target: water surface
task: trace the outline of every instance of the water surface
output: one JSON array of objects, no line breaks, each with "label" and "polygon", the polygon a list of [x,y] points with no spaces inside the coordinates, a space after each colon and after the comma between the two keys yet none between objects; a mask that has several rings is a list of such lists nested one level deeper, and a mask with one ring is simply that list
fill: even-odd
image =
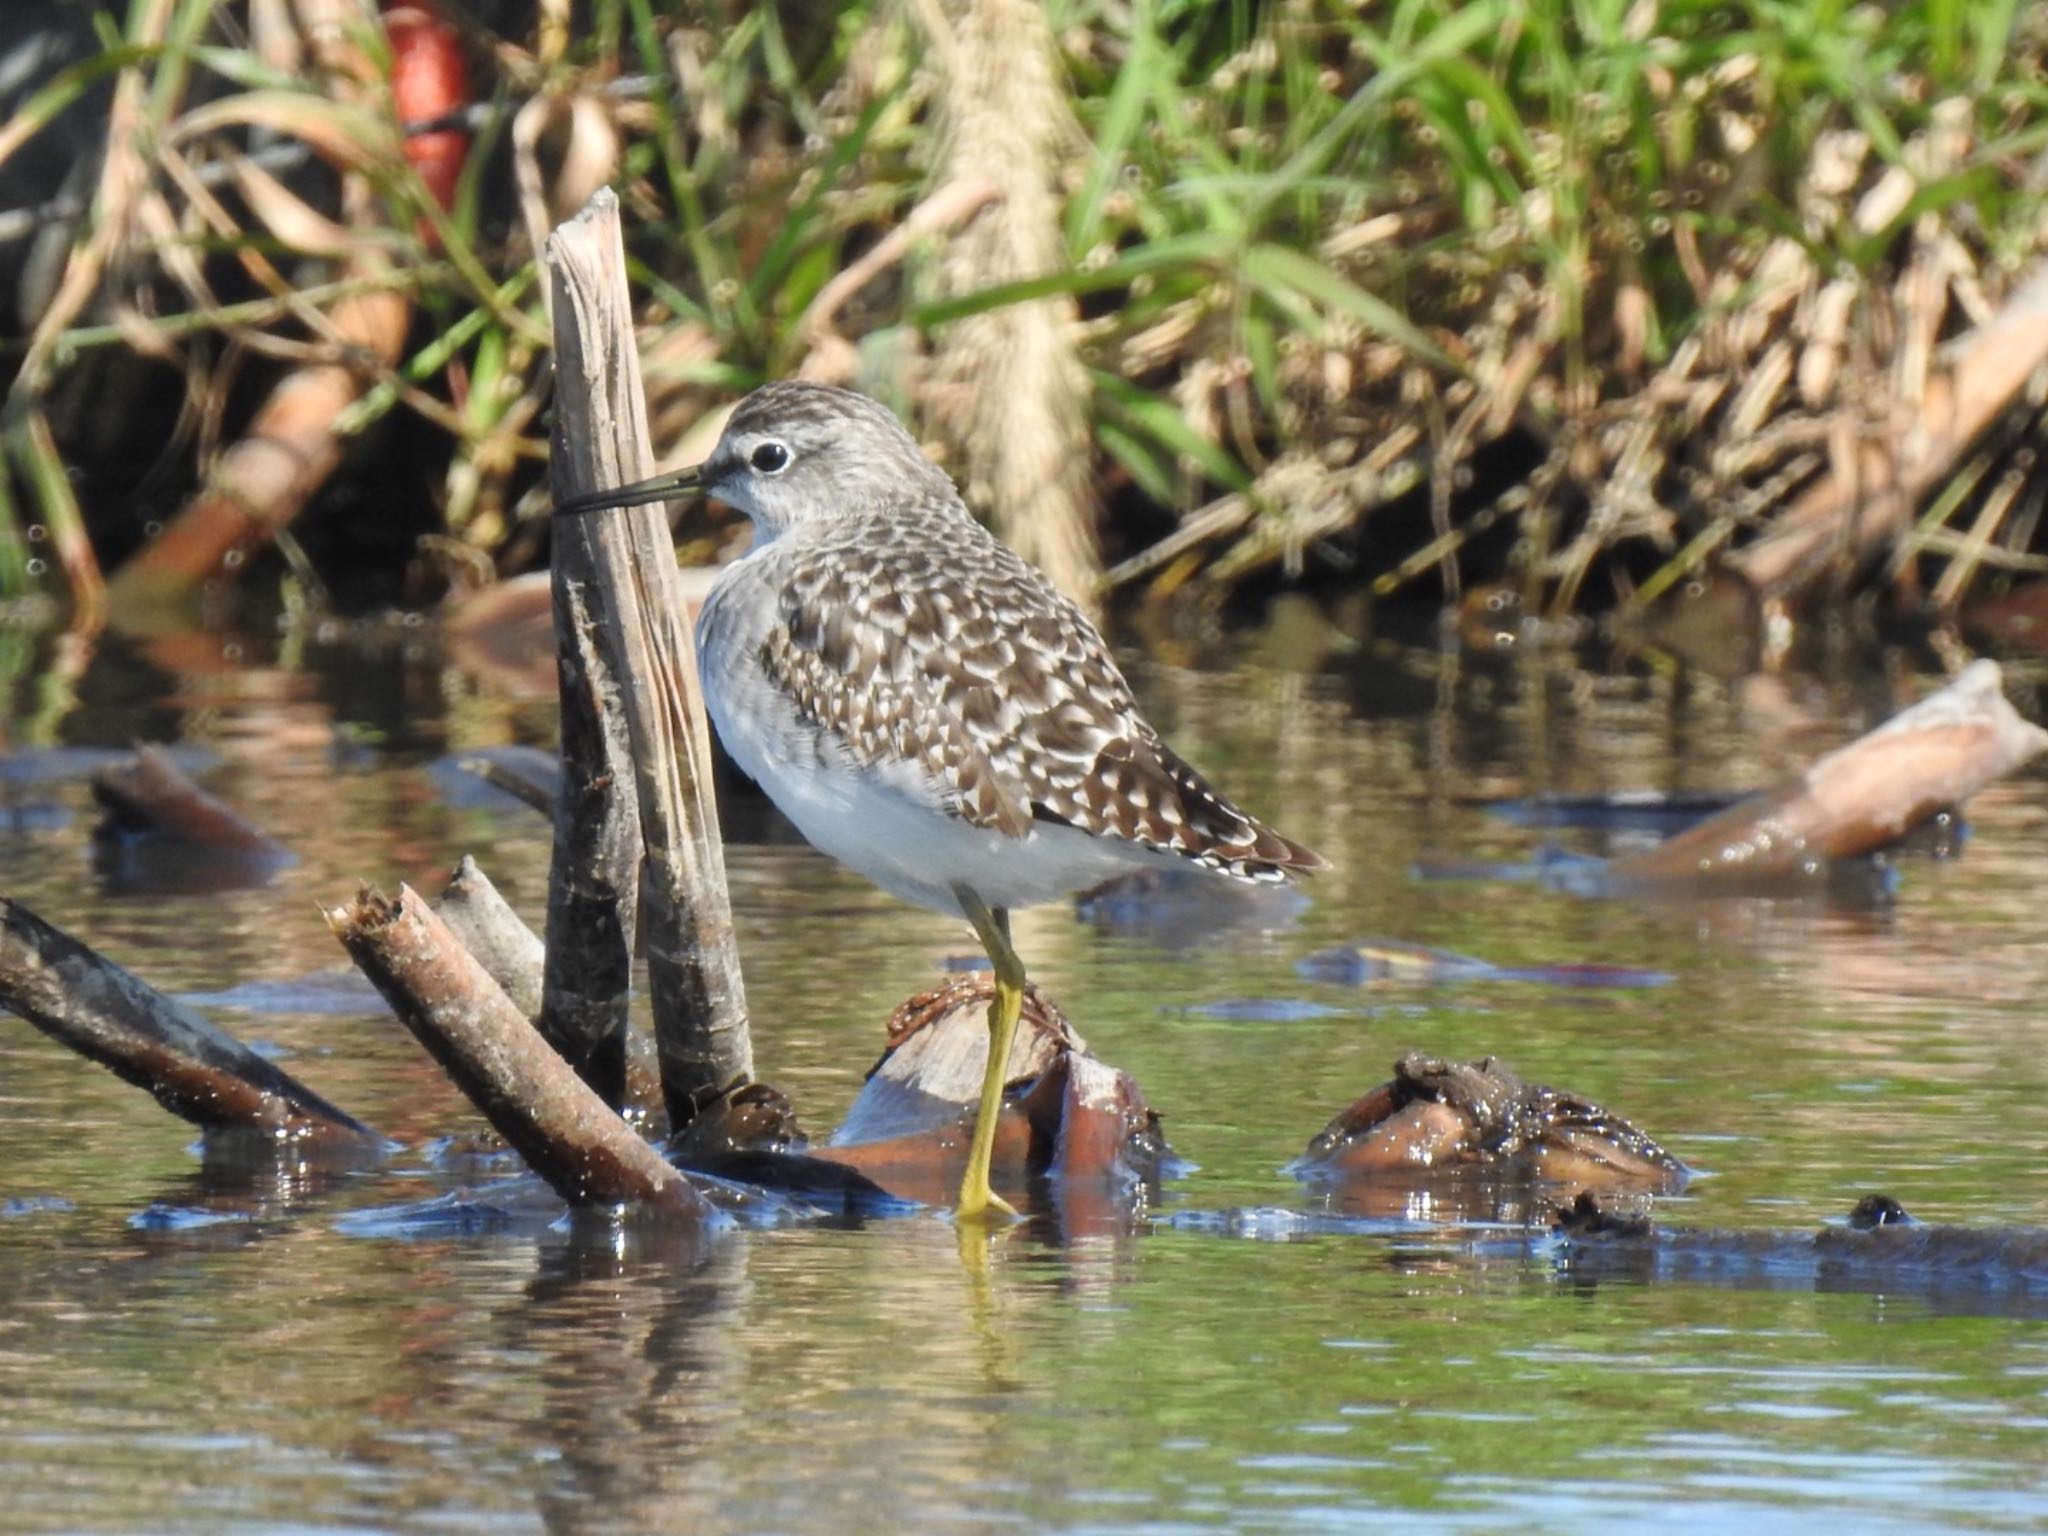
[{"label": "water surface", "polygon": [[[1078,1236],[1045,1224],[966,1244],[942,1216],[666,1241],[554,1231],[396,1238],[357,1235],[345,1217],[447,1188],[426,1148],[476,1122],[438,1070],[377,1006],[310,992],[298,1011],[216,1011],[331,1098],[408,1144],[386,1167],[338,1181],[223,1190],[203,1177],[188,1128],[8,1015],[0,1024],[0,1528],[88,1530],[1056,1531],[1630,1529],[1679,1518],[1708,1529],[2024,1530],[2048,1523],[2048,1334],[2019,1297],[1575,1280],[1521,1238],[1431,1220],[1283,1241],[1159,1223]],[[1132,679],[1166,735],[1222,785],[1335,863],[1299,911],[1104,928],[1060,907],[1019,915],[1018,947],[1098,1053],[1137,1076],[1196,1172],[1168,1189],[1162,1213],[1314,1209],[1280,1167],[1405,1049],[1505,1061],[1623,1112],[1709,1175],[1658,1212],[1681,1226],[1814,1228],[1875,1188],[1942,1222],[2047,1223],[2043,773],[2037,768],[1979,798],[1963,859],[1906,862],[1891,906],[1856,911],[1820,902],[1598,903],[1519,884],[1417,882],[1419,857],[1524,859],[1547,837],[1487,815],[1484,800],[1547,791],[1734,788],[1770,781],[1937,683],[1931,657],[1871,644],[1819,671],[1729,679],[1660,659],[1463,653],[1320,632],[1307,655],[1291,625],[1139,661]],[[276,645],[201,639],[53,659],[14,647],[7,748],[181,742],[216,760],[205,780],[301,855],[265,889],[172,898],[130,886],[88,847],[89,795],[62,775],[0,777],[0,888],[169,990],[206,992],[313,973],[342,959],[319,914],[365,879],[431,888],[469,851],[530,917],[542,908],[547,831],[529,812],[448,799],[447,754],[550,736],[550,713],[438,668],[427,649],[340,636]],[[899,906],[779,835],[757,806],[735,803],[730,863],[761,1067],[822,1133],[853,1098],[893,1005],[973,945],[963,927]],[[1391,936],[1515,965],[1591,960],[1673,973],[1666,987],[1593,991],[1487,982],[1346,987],[1303,980],[1295,963],[1320,947]],[[161,1230],[136,1219],[153,1208],[234,1218]]]}]

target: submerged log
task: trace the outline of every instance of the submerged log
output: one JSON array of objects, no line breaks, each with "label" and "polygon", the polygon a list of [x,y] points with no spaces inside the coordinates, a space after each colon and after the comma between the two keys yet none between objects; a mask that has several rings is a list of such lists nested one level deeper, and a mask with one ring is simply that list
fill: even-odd
[{"label": "submerged log", "polygon": [[2020,718],[2003,694],[2000,670],[1994,661],[1979,660],[1943,688],[1776,788],[1742,802],[1655,847],[1607,866],[1601,884],[1614,892],[1679,885],[1765,886],[1816,873],[1824,861],[1854,858],[1890,846],[1927,818],[1962,802],[2048,748],[2048,732]]},{"label": "submerged log", "polygon": [[1560,1243],[1559,1263],[1574,1276],[1590,1279],[1606,1276],[1773,1288],[1909,1290],[1927,1295],[1965,1297],[2005,1296],[2034,1312],[2048,1295],[2048,1229],[2037,1227],[1971,1227],[1916,1222],[1891,1198],[1879,1195],[1861,1199],[1845,1225],[1809,1230],[1706,1230],[1658,1227],[1636,1214],[1617,1215],[1591,1194],[1582,1193],[1557,1213],[1554,1231]]},{"label": "submerged log", "polygon": [[259,866],[275,867],[294,860],[292,852],[225,802],[201,788],[187,776],[168,753],[155,746],[143,745],[127,760],[104,767],[93,775],[91,789],[105,816],[101,836],[119,838],[153,838],[245,859]]},{"label": "submerged log", "polygon": [[250,1132],[292,1141],[361,1147],[379,1142],[376,1133],[188,1007],[161,994],[128,971],[47,923],[19,903],[0,897],[0,1002],[55,1039],[151,1094],[166,1109],[209,1133]]},{"label": "submerged log", "polygon": [[403,886],[396,900],[366,889],[350,904],[326,912],[332,930],[407,1026],[493,1126],[564,1200],[576,1207],[640,1205],[706,1220],[714,1213],[699,1191],[616,1114],[560,1057],[417,895]]},{"label": "submerged log", "polygon": [[1630,988],[1663,986],[1675,978],[1668,972],[1594,962],[1566,962],[1538,965],[1504,966],[1472,956],[1398,939],[1362,939],[1316,951],[1296,962],[1297,973],[1311,980],[1353,986],[1399,981],[1431,985],[1473,982],[1518,982],[1574,988]]},{"label": "submerged log", "polygon": [[[987,976],[970,974],[951,977],[941,986],[916,995],[899,1005],[887,1022],[885,1051],[868,1072],[864,1088],[830,1139],[834,1147],[869,1143],[957,1125],[963,1105],[977,1102],[987,1061],[986,1011],[994,990]],[[1066,1049],[1084,1049],[1066,1017],[1040,988],[1029,984],[1006,1072],[1006,1084],[1040,1077]]]},{"label": "submerged log", "polygon": [[[1491,1182],[1535,1183],[1614,1194],[1676,1193],[1687,1183],[1686,1166],[1630,1122],[1575,1094],[1523,1081],[1492,1058],[1462,1065],[1411,1052],[1395,1063],[1394,1076],[1345,1108],[1312,1141],[1291,1170],[1306,1182],[1325,1187],[1338,1207],[1352,1214],[1396,1216],[1406,1214],[1416,1184],[1440,1173],[1482,1174]],[[1490,1192],[1477,1188],[1463,1192],[1436,1190],[1437,1195],[1467,1193],[1484,1205]]]},{"label": "submerged log", "polygon": [[555,817],[562,786],[562,761],[558,754],[540,754],[537,749],[503,747],[467,753],[455,761],[457,768],[510,799],[550,820]]}]

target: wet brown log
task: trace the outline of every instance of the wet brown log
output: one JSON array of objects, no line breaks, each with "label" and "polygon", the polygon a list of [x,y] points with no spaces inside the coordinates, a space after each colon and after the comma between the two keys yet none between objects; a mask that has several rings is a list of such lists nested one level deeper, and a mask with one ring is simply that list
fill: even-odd
[{"label": "wet brown log", "polygon": [[42,920],[20,903],[0,897],[0,1003],[63,1044],[151,1094],[165,1109],[210,1133],[251,1132],[297,1141],[357,1145],[376,1143],[377,1134],[189,1008],[161,994],[128,971]]},{"label": "wet brown log", "polygon": [[1475,1063],[1453,1063],[1411,1052],[1395,1063],[1394,1076],[1347,1107],[1316,1136],[1294,1168],[1298,1176],[1331,1189],[1334,1202],[1353,1215],[1402,1215],[1417,1181],[1445,1171],[1477,1172],[1498,1179],[1559,1185],[1564,1192],[1591,1190],[1603,1193],[1673,1193],[1685,1186],[1685,1166],[1629,1122],[1569,1092],[1525,1082],[1492,1058]]},{"label": "wet brown log", "polygon": [[1929,377],[1915,419],[1886,432],[1864,432],[1851,455],[1777,517],[1760,538],[1730,558],[1730,566],[1764,596],[1792,596],[1810,585],[1840,557],[1860,560],[1904,529],[1916,505],[1932,492],[1994,420],[2017,401],[2029,378],[2048,360],[2048,268],[2043,268],[2014,290],[2003,309],[1963,344],[1950,367]]},{"label": "wet brown log", "polygon": [[527,1020],[537,1019],[541,1006],[545,946],[506,901],[472,857],[465,855],[436,903],[436,909],[464,948],[480,963]]},{"label": "wet brown log", "polygon": [[1080,1050],[1066,1050],[1021,1105],[1034,1130],[1033,1172],[1040,1158],[1067,1237],[1122,1230],[1145,1203],[1150,1189],[1159,1182],[1169,1152],[1156,1117],[1132,1077]]},{"label": "wet brown log", "polygon": [[[712,788],[709,728],[697,690],[694,646],[674,580],[674,558],[662,510],[650,507],[605,510],[556,521],[557,588],[588,582],[582,604],[557,602],[557,631],[573,623],[575,607],[585,605],[628,727],[629,765],[618,783],[631,789],[645,850],[645,946],[664,1096],[673,1126],[686,1125],[698,1107],[752,1077],[751,1044]],[[557,425],[552,486],[557,500],[647,477],[652,465],[615,196],[605,190],[549,240],[557,355]],[[575,550],[573,571],[561,568],[564,548]]]},{"label": "wet brown log", "polygon": [[402,886],[396,900],[370,890],[325,915],[338,938],[406,1025],[494,1127],[562,1198],[577,1207],[636,1204],[708,1220],[712,1210],[701,1194],[598,1097],[563,1061],[417,894]]},{"label": "wet brown log", "polygon": [[[1156,1177],[1163,1148],[1157,1119],[1132,1077],[1084,1052],[1071,1049],[1063,1052],[1055,1069],[1043,1076],[1025,1108],[1038,1125],[1050,1121],[1055,1126],[1049,1174],[1068,1191],[1091,1185],[1099,1191],[1120,1192],[1133,1180]],[[1033,1104],[1057,1091],[1058,1100],[1051,1113],[1033,1113]]]},{"label": "wet brown log", "polygon": [[2004,696],[1997,663],[1980,659],[1943,688],[1771,791],[1746,800],[1647,851],[1615,862],[1607,871],[1604,885],[1617,891],[1682,884],[1763,884],[1810,872],[1818,861],[1863,856],[1895,842],[1926,817],[1955,806],[2048,748],[2048,732],[2020,718]]}]

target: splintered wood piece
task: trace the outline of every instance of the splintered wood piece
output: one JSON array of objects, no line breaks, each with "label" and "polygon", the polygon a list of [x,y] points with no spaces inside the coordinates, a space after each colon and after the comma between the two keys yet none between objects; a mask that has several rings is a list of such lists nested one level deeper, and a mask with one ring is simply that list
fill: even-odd
[{"label": "splintered wood piece", "polygon": [[417,894],[403,886],[395,899],[366,888],[353,902],[325,913],[334,933],[405,1024],[493,1126],[564,1200],[577,1207],[642,1205],[709,1220],[713,1210],[698,1190],[629,1126],[567,1065]]},{"label": "splintered wood piece", "polygon": [[167,1110],[208,1132],[251,1131],[291,1140],[375,1142],[376,1133],[188,1007],[160,993],[139,978],[43,920],[19,902],[0,897],[0,1003],[63,1044],[151,1094]]},{"label": "splintered wood piece", "polygon": [[[985,1015],[994,994],[992,979],[980,973],[951,977],[941,986],[916,995],[900,1004],[889,1019],[886,1051],[869,1071],[866,1084],[831,1139],[835,1147],[843,1147],[957,1125],[964,1107],[977,1103],[989,1053]],[[1028,985],[1004,1081],[1014,1083],[1041,1076],[1065,1050],[1084,1047],[1059,1008],[1036,985]]]}]

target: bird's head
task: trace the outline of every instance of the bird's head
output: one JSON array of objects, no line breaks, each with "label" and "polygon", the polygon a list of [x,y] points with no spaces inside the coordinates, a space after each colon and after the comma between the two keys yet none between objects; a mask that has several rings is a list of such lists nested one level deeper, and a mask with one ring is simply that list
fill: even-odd
[{"label": "bird's head", "polygon": [[957,501],[952,481],[924,453],[887,407],[854,391],[791,380],[767,385],[746,396],[734,409],[713,451],[701,464],[676,473],[564,500],[554,510],[564,514],[707,494],[749,516],[764,539],[821,519],[854,518],[912,500]]}]

